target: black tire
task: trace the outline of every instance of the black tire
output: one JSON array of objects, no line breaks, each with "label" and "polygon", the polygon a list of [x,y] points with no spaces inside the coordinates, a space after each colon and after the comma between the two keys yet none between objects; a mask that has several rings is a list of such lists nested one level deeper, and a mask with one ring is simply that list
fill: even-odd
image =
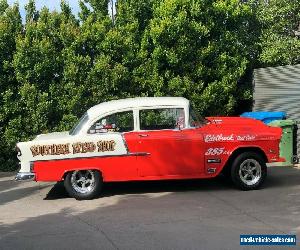
[{"label": "black tire", "polygon": [[[73,171],[68,173],[64,181],[64,185],[66,190],[70,196],[78,200],[89,200],[94,198],[98,196],[99,195],[103,185],[103,180],[101,175],[99,171],[93,170],[80,170],[78,171]],[[90,178],[91,182],[89,183],[87,182]],[[81,177],[78,181],[77,177]]]},{"label": "black tire", "polygon": [[267,168],[266,163],[262,156],[257,153],[253,152],[244,152],[237,156],[234,160],[231,169],[231,178],[233,182],[239,189],[247,191],[248,190],[252,190],[259,189],[265,180],[267,176]]}]

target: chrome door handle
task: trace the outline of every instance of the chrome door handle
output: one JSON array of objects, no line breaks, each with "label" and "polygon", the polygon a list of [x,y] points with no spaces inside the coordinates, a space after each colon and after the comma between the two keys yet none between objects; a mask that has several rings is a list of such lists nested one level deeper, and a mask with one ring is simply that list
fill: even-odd
[{"label": "chrome door handle", "polygon": [[139,137],[148,137],[148,134],[139,134]]}]

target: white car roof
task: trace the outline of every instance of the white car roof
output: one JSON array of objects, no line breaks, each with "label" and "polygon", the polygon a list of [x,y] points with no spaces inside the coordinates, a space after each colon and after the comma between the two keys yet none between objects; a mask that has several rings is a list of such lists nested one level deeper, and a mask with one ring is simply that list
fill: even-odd
[{"label": "white car roof", "polygon": [[150,107],[163,106],[187,106],[189,105],[189,101],[185,98],[181,97],[140,97],[136,98],[131,98],[115,100],[107,102],[101,103],[90,108],[87,112],[90,117],[94,117],[97,116],[102,113],[106,113],[116,111],[123,109],[132,108]]}]

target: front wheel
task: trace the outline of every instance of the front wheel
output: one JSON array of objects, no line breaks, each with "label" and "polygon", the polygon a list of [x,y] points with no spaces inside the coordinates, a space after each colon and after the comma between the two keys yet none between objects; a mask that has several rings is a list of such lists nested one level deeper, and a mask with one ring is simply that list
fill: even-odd
[{"label": "front wheel", "polygon": [[265,180],[267,175],[267,167],[265,162],[263,158],[259,154],[252,152],[246,152],[239,155],[233,162],[231,170],[231,176],[232,180],[236,186],[243,190],[250,190],[259,189]]},{"label": "front wheel", "polygon": [[69,195],[74,198],[78,200],[86,200],[95,198],[100,192],[102,188],[103,182],[101,175],[99,171],[93,170],[75,170],[77,171],[69,172],[67,175],[64,181],[64,185]]}]

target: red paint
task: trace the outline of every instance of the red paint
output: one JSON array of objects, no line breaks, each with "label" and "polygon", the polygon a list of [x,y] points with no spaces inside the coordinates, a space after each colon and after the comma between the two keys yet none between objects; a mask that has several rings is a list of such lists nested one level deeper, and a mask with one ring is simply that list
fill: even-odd
[{"label": "red paint", "polygon": [[195,175],[203,174],[204,170],[203,165],[204,161],[204,157],[202,153],[204,147],[203,136],[196,129],[190,129],[186,130],[174,130],[156,131],[134,132],[126,134],[125,137],[126,141],[128,140],[137,142],[135,146],[135,151],[140,152],[146,152],[150,154],[142,157],[137,157],[138,175],[140,177],[155,176],[178,175]]},{"label": "red paint", "polygon": [[[128,132],[123,134],[127,144],[129,153],[150,153],[147,155],[136,155],[97,157],[87,158],[44,161],[38,161],[34,163],[34,169],[37,181],[60,181],[66,172],[74,170],[85,169],[96,169],[101,171],[104,181],[154,180],[175,179],[210,178],[219,174],[233,152],[242,148],[253,148],[261,150],[266,157],[268,162],[278,162],[284,160],[279,155],[279,143],[282,132],[280,128],[271,128],[260,122],[246,118],[236,118],[219,117],[215,118],[208,118],[210,123],[201,128],[194,129]],[[222,162],[217,163],[208,163],[207,160],[217,159]],[[209,173],[208,169],[215,168],[216,173]],[[222,152],[220,155],[210,152]],[[256,139],[251,138],[254,134]],[[218,149],[214,151],[209,149]]]}]

